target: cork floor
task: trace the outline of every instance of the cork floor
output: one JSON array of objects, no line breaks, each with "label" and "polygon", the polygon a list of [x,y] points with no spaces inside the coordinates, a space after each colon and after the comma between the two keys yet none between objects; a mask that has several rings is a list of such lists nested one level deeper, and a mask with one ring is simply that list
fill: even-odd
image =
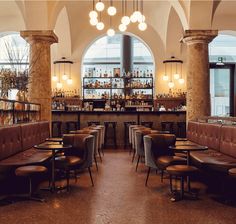
[{"label": "cork floor", "polygon": [[131,158],[126,151],[107,151],[105,155],[103,163],[99,163],[99,173],[93,167],[93,174],[95,183],[95,187],[91,187],[89,176],[87,172],[83,173],[76,184],[73,179],[70,193],[63,192],[52,194],[48,192],[42,192],[41,195],[47,199],[46,203],[35,202],[31,201],[21,201],[0,207],[0,224],[47,224],[114,224],[150,224],[154,223],[163,224],[198,224],[231,224],[236,223],[236,208],[222,204],[214,200],[205,193],[206,187],[204,184],[192,183],[201,189],[200,193],[199,200],[185,200],[174,203],[170,201],[170,196],[168,192],[168,180],[164,180],[164,183],[160,183],[160,178],[154,172],[150,174],[149,186],[145,188],[144,183],[146,175],[146,167],[142,164],[136,174],[135,169],[135,165],[131,163]]}]

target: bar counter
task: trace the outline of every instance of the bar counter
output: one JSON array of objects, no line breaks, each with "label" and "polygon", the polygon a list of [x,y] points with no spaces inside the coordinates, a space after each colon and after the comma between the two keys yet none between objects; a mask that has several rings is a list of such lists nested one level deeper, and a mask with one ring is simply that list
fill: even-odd
[{"label": "bar counter", "polygon": [[[142,121],[149,122],[153,122],[153,129],[161,130],[161,122],[165,122],[169,121],[171,122],[175,122],[174,127],[175,131],[177,127],[176,122],[186,122],[186,111],[68,111],[52,110],[52,121],[60,121],[64,122],[71,121],[77,121],[80,129],[88,126],[87,121],[100,121],[101,125],[106,121],[116,121],[117,123],[116,131],[117,135],[117,141],[118,145],[124,145],[124,121],[134,121],[138,124],[141,124]],[[65,133],[65,125],[61,133]]]}]

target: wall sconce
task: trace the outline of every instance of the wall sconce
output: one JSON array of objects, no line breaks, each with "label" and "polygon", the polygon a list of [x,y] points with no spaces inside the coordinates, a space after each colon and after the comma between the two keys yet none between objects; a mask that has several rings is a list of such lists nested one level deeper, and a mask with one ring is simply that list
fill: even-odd
[{"label": "wall sconce", "polygon": [[[175,84],[174,85],[173,79],[176,80],[178,80],[181,85],[182,83],[183,85],[184,81],[182,74],[182,67],[183,61],[175,58],[173,55],[170,60],[164,60],[163,62],[165,65],[165,73],[163,77],[163,80],[166,81],[171,80],[168,83],[169,88],[173,88]],[[168,68],[169,67],[170,72],[168,75]]]},{"label": "wall sconce", "polygon": [[224,64],[225,66],[224,61],[226,61],[226,58],[222,57],[218,57],[218,62],[216,62],[216,65],[220,66],[224,66]]},{"label": "wall sconce", "polygon": [[[71,75],[71,64],[73,64],[73,62],[69,60],[65,60],[67,59],[64,57],[62,57],[62,59],[53,62],[54,66],[54,73],[52,79],[54,81],[58,81],[56,85],[58,89],[61,89],[63,85],[62,86],[61,77],[61,65],[63,70],[62,80],[67,81],[67,84],[70,85],[74,82],[73,81]],[[57,74],[58,71],[58,76]]]}]

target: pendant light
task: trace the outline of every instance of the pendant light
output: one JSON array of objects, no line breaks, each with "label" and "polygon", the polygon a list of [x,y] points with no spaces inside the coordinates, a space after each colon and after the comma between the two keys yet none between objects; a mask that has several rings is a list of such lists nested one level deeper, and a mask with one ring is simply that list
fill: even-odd
[{"label": "pendant light", "polygon": [[117,13],[117,9],[113,6],[113,2],[114,1],[110,0],[110,5],[107,10],[108,15],[113,16]]},{"label": "pendant light", "polygon": [[93,10],[89,12],[89,15],[90,19],[93,19],[98,17],[98,14],[95,10],[95,4],[94,0],[93,1]]},{"label": "pendant light", "polygon": [[53,72],[52,81],[54,81],[54,82],[58,81],[58,77],[56,73],[56,67],[53,66],[53,70],[55,70]]},{"label": "pendant light", "polygon": [[169,78],[167,74],[166,67],[166,62],[165,64],[165,73],[163,77],[164,82],[165,81],[168,81]]},{"label": "pendant light", "polygon": [[[68,75],[66,73],[66,68],[65,70],[66,64],[67,63],[63,63],[63,69],[64,67],[63,71],[62,80],[66,81],[68,79]],[[65,61],[65,57],[61,58],[64,60],[62,61]]]},{"label": "pendant light", "polygon": [[180,77],[179,72],[178,74],[177,69],[178,63],[175,63],[176,69],[174,75],[174,79],[178,80]]},{"label": "pendant light", "polygon": [[102,11],[103,11],[105,7],[104,3],[100,0],[98,1],[100,2],[97,2],[95,7],[97,11],[101,12]]},{"label": "pendant light", "polygon": [[123,32],[127,29],[127,27],[123,22],[122,24],[122,20],[124,17],[124,0],[122,0],[122,15],[121,24],[119,25],[119,29],[122,33]]},{"label": "pendant light", "polygon": [[[73,81],[71,77],[71,64],[69,64],[69,77],[67,81],[68,86],[69,85],[72,85]],[[73,63],[73,62],[72,61],[72,63]]]},{"label": "pendant light", "polygon": [[124,14],[121,20],[121,23],[125,25],[126,26],[130,24],[130,19],[128,15],[127,17],[127,0],[122,0],[122,12],[124,8]]},{"label": "pendant light", "polygon": [[101,20],[101,13],[100,11],[99,17],[99,21],[96,25],[96,28],[99,30],[103,30],[105,26],[104,25],[104,24]]},{"label": "pendant light", "polygon": [[[59,69],[59,77],[58,81],[56,85],[57,88],[60,89],[62,88],[61,78],[60,75],[61,77],[60,70],[60,64],[58,65]],[[56,64],[55,61],[54,64]]]},{"label": "pendant light", "polygon": [[179,82],[181,85],[184,84],[185,81],[183,77],[182,70],[182,62],[181,65],[181,69]]},{"label": "pendant light", "polygon": [[111,37],[115,35],[115,32],[113,28],[112,27],[112,17],[110,17],[110,27],[107,31],[107,35]]},{"label": "pendant light", "polygon": [[171,64],[171,68],[170,81],[168,84],[169,88],[173,88],[174,86],[174,82],[172,80],[172,62]]},{"label": "pendant light", "polygon": [[143,0],[141,0],[141,14],[140,12],[141,16],[138,16],[138,20],[139,24],[138,26],[139,30],[144,31],[147,29],[147,24],[145,22],[145,16],[143,14],[144,9],[143,8]]},{"label": "pendant light", "polygon": [[135,0],[133,0],[133,12],[131,16],[130,17],[130,21],[133,23],[137,22],[138,19],[136,15],[135,6]]}]

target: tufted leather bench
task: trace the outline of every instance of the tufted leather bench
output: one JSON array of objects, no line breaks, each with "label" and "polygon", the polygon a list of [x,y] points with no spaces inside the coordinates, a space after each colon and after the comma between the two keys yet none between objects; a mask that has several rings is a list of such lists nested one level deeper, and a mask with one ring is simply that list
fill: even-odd
[{"label": "tufted leather bench", "polygon": [[236,127],[231,125],[225,125],[213,123],[207,123],[195,122],[189,121],[188,126],[187,137],[190,142],[208,146],[209,150],[203,151],[191,152],[191,159],[194,164],[202,168],[208,169],[221,172],[227,174],[229,169],[236,167]]},{"label": "tufted leather bench", "polygon": [[32,147],[35,145],[44,142],[50,135],[49,122],[44,121],[42,122],[28,123],[26,124],[9,126],[0,128],[0,172],[6,168],[13,168],[19,166],[29,165],[36,164],[44,162],[51,157],[51,152],[37,150]]}]

